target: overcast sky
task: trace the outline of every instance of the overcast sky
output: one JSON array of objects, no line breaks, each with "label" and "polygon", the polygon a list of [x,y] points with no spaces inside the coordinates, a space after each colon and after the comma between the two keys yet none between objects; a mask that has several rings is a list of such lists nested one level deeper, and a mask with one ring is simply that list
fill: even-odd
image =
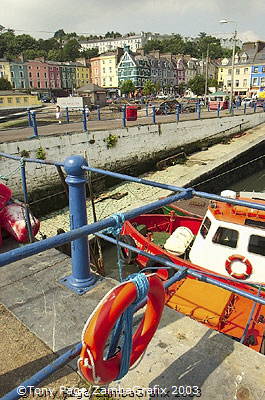
[{"label": "overcast sky", "polygon": [[113,30],[121,33],[147,31],[165,33],[179,33],[185,36],[195,36],[200,32],[206,32],[212,34],[233,32],[234,24],[220,25],[218,21],[225,18],[236,21],[240,36],[245,40],[265,39],[265,27],[264,23],[265,5],[265,0],[132,0],[47,0],[43,1],[29,0],[1,0],[0,24],[7,28],[12,28],[16,30],[23,30],[27,32],[16,31],[17,34],[29,33],[33,36],[46,38],[53,35],[38,31],[54,32],[62,27],[67,32],[73,32],[90,34],[102,34]]}]

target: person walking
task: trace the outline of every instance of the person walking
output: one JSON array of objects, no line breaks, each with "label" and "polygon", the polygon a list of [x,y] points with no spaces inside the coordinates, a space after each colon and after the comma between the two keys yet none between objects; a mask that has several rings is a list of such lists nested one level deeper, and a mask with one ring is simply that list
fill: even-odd
[{"label": "person walking", "polygon": [[57,105],[56,108],[56,118],[58,121],[60,125],[61,123],[61,109],[59,105]]}]

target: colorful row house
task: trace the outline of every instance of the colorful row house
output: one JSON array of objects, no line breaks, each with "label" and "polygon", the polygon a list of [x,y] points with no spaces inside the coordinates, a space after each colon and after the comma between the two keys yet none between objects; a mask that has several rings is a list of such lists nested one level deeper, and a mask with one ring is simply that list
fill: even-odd
[{"label": "colorful row house", "polygon": [[218,70],[218,78],[219,86],[228,92],[231,92],[232,80],[232,73],[233,75],[233,95],[252,96],[265,91],[265,42],[258,41],[256,42],[252,42],[244,43],[241,51],[235,55],[234,66],[234,75],[232,68],[232,60],[226,58],[222,60]]}]

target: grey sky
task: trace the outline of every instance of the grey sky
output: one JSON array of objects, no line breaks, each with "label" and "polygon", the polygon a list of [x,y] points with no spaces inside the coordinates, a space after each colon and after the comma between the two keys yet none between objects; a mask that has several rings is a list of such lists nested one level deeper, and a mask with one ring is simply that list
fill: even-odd
[{"label": "grey sky", "polygon": [[150,0],[95,0],[48,0],[44,1],[28,0],[1,0],[0,25],[19,30],[25,30],[33,36],[46,38],[53,35],[37,31],[49,31],[53,32],[61,28],[68,32],[100,34],[112,30],[124,33],[132,31],[136,32],[145,31],[165,33],[179,33],[185,36],[195,36],[202,31],[213,34],[219,33],[232,32],[234,28],[233,24],[221,26],[218,22],[220,19],[227,18],[237,22],[239,32],[244,40],[265,39],[264,24],[265,0]]}]

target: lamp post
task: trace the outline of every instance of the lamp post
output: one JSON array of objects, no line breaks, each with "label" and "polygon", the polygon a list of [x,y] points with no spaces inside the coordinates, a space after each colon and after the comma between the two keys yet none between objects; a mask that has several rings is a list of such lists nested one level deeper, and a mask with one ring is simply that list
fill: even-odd
[{"label": "lamp post", "polygon": [[206,99],[207,101],[208,87],[208,70],[209,54],[209,43],[207,46],[206,62],[205,79],[205,86],[204,101],[205,107],[207,103]]},{"label": "lamp post", "polygon": [[232,39],[233,39],[232,59],[231,72],[231,84],[230,101],[230,113],[232,110],[233,104],[233,100],[234,82],[234,76],[235,52],[237,35],[236,22],[234,21],[224,19],[219,21],[221,24],[234,23],[235,25],[235,31],[234,31]]}]

